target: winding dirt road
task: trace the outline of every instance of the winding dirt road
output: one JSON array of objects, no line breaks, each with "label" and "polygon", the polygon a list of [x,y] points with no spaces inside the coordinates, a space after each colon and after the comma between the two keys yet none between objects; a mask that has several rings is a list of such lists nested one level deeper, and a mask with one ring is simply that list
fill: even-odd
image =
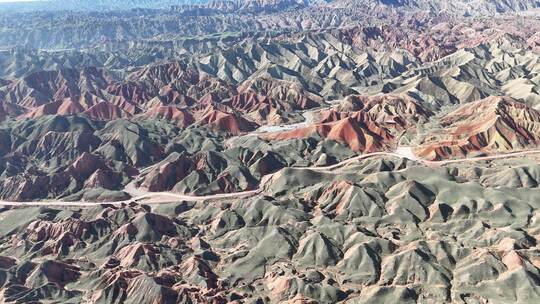
[{"label": "winding dirt road", "polygon": [[[128,204],[142,201],[146,204],[158,204],[169,203],[173,201],[200,201],[237,198],[252,196],[262,192],[266,184],[276,173],[272,173],[263,177],[260,184],[259,188],[253,190],[240,192],[198,196],[177,194],[168,192],[149,192],[143,189],[134,187],[133,183],[127,185],[125,191],[136,197],[128,200],[106,203],[105,204],[117,205]],[[318,167],[293,167],[296,169],[307,169],[320,172],[333,170],[363,159],[381,156],[382,157],[387,156],[403,158],[422,163],[428,166],[439,166],[463,162],[471,162],[518,157],[533,154],[540,154],[540,149],[508,153],[489,156],[439,161],[431,161],[418,158],[413,151],[413,147],[404,146],[400,146],[393,152],[377,152],[356,156],[333,165]],[[89,207],[98,205],[102,203],[76,201],[78,202],[50,201],[28,202],[16,202],[0,201],[0,206],[48,206],[81,207]]]}]

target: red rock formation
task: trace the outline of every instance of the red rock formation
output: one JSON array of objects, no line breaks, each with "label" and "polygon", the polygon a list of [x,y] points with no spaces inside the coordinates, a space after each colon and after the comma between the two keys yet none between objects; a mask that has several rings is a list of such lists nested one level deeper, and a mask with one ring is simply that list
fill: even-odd
[{"label": "red rock formation", "polygon": [[114,190],[120,183],[121,181],[121,176],[117,173],[113,171],[99,168],[85,181],[84,186],[86,188],[101,188]]},{"label": "red rock formation", "polygon": [[391,139],[391,135],[387,133],[381,128],[377,128],[372,122],[368,121],[364,124],[352,117],[348,117],[334,123],[328,124],[324,124],[318,127],[317,130],[320,135],[326,138],[346,143],[352,150],[357,151],[371,152],[379,150],[384,146],[383,140],[387,141]]},{"label": "red rock formation", "polygon": [[135,243],[124,247],[118,251],[115,255],[120,261],[120,265],[127,268],[137,266],[140,260],[143,256],[147,257],[152,264],[157,264],[157,254],[159,254],[158,250],[149,244]]},{"label": "red rock formation", "polygon": [[[331,113],[323,118],[323,122],[307,127],[285,132],[274,133],[264,137],[271,140],[283,140],[297,138],[304,138],[317,134],[322,137],[346,144],[354,151],[371,152],[383,150],[392,142],[393,136],[384,128],[372,120],[368,116],[361,112],[357,112],[351,116],[347,116],[343,113]],[[330,123],[324,121],[331,119]],[[333,118],[339,119],[336,122]]]},{"label": "red rock formation", "polygon": [[131,114],[123,110],[118,106],[108,102],[101,102],[91,107],[83,113],[92,119],[99,120],[110,120],[127,117],[131,117]]},{"label": "red rock formation", "polygon": [[54,223],[40,220],[30,223],[27,228],[28,238],[34,241],[41,241],[49,239],[57,239],[66,233],[72,234],[76,238],[81,238],[84,234],[93,229],[92,227],[92,223],[84,221],[73,219],[68,220]]},{"label": "red rock formation", "polygon": [[213,106],[209,106],[202,114],[200,119],[197,122],[197,124],[207,126],[213,130],[225,132],[231,134],[236,135],[248,132],[255,130],[258,126],[254,123],[249,121],[242,117],[233,113],[225,112],[217,109]]},{"label": "red rock formation", "polygon": [[204,279],[206,284],[207,288],[217,288],[217,277],[212,270],[204,260],[198,257],[191,257],[182,263],[179,268],[179,272],[187,275],[188,276],[198,276]]},{"label": "red rock formation", "polygon": [[217,95],[212,93],[207,93],[209,94],[206,94],[198,100],[198,104],[202,106],[206,106],[220,102],[220,99]]},{"label": "red rock formation", "polygon": [[83,112],[85,110],[82,105],[77,102],[72,100],[71,98],[67,98],[67,99],[46,104],[33,109],[28,113],[24,115],[24,118],[29,118],[34,119],[46,115],[56,115],[54,114],[63,115],[71,115]]},{"label": "red rock formation", "polygon": [[150,109],[150,110],[143,114],[143,116],[148,118],[155,119],[161,119],[169,121],[176,124],[181,127],[184,128],[194,123],[194,119],[191,113],[184,109],[179,108],[175,106],[157,106]]},{"label": "red rock formation", "polygon": [[417,151],[418,155],[430,159],[441,159],[453,156],[461,156],[480,151],[487,152],[495,150],[504,151],[535,146],[540,143],[540,113],[524,104],[507,97],[490,97],[485,99],[470,103],[447,115],[441,119],[441,124],[445,127],[441,134],[436,134]]}]

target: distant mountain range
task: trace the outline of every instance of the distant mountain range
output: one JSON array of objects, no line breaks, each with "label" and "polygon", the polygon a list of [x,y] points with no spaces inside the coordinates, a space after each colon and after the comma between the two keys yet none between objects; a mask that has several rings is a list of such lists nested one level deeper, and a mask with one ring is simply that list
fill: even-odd
[{"label": "distant mountain range", "polygon": [[111,10],[124,9],[143,8],[148,9],[152,8],[159,9],[168,8],[174,5],[178,5],[199,4],[209,2],[208,0],[158,0],[154,1],[150,0],[77,0],[67,0],[63,1],[55,0],[45,0],[41,1],[21,2],[14,2],[0,3],[0,11],[21,11],[44,10],[52,11],[57,10],[77,10],[92,11]]},{"label": "distant mountain range", "polygon": [[0,5],[0,265],[0,303],[175,304],[298,304],[537,303],[540,296],[540,20],[536,14],[539,0],[236,0],[232,1],[142,0],[51,0]]},{"label": "distant mountain range", "polygon": [[239,9],[281,9],[289,7],[324,6],[329,5],[333,7],[378,8],[383,7],[407,10],[416,10],[427,11],[436,14],[480,15],[522,11],[540,7],[540,1],[532,0],[476,0],[472,1],[462,0],[451,1],[435,0],[218,0],[214,1],[208,0],[159,0],[155,1],[145,0],[69,0],[65,1],[53,0],[45,0],[43,1],[0,3],[0,11],[12,12],[33,11],[50,11],[61,10],[84,11],[123,10],[138,8],[145,9],[168,9],[172,7],[184,6],[189,7],[194,5],[199,8],[205,8],[218,11],[233,12]]}]

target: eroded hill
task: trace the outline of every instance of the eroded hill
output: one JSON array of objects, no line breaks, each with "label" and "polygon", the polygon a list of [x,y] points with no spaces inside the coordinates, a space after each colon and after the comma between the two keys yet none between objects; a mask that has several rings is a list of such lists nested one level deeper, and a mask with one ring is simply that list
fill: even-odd
[{"label": "eroded hill", "polygon": [[537,1],[351,1],[244,0],[238,1],[97,1],[51,1],[47,11],[35,11],[45,3],[11,4],[0,16],[0,303],[537,303],[540,296],[539,222],[540,148],[540,27],[536,15]]}]

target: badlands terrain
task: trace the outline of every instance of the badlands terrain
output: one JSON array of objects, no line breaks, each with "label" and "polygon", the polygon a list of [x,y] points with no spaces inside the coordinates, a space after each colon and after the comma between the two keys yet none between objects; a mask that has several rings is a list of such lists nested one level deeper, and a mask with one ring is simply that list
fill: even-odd
[{"label": "badlands terrain", "polygon": [[419,1],[347,0],[119,1],[51,1],[0,3],[0,303],[537,303],[540,298],[540,2],[527,0]]}]

